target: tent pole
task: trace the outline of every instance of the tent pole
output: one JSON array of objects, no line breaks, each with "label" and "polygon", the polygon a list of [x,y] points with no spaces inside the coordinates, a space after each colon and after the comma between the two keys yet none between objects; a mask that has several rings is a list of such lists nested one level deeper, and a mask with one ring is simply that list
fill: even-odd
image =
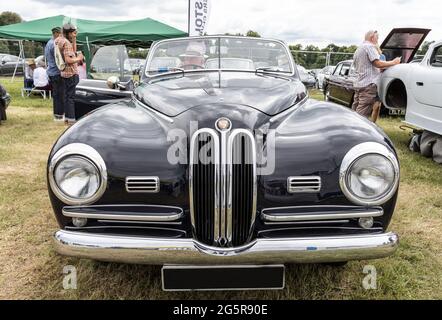
[{"label": "tent pole", "polygon": [[[13,75],[11,81],[12,82],[14,82],[15,77],[18,67],[18,66],[20,62],[20,58],[22,58],[23,56],[23,63],[25,63],[24,59],[24,52],[23,41],[21,40],[17,42],[19,42],[19,46],[20,50],[19,59],[16,64]],[[24,66],[23,67],[24,69]]]},{"label": "tent pole", "polygon": [[88,79],[90,74],[91,60],[92,60],[91,55],[90,45],[89,40],[87,35],[86,37],[86,49],[84,53],[86,62],[86,69],[87,77]]},{"label": "tent pole", "polygon": [[190,17],[191,11],[190,7],[191,3],[191,0],[189,0],[188,3],[188,36],[190,36],[190,21],[191,21]]}]

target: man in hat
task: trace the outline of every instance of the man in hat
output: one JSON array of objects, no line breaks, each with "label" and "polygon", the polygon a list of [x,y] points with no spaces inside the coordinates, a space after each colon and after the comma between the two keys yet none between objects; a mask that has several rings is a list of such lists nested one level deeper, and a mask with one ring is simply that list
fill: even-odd
[{"label": "man in hat", "polygon": [[25,71],[24,78],[24,88],[28,89],[32,89],[34,87],[33,78],[33,73],[36,67],[35,60],[33,59],[27,59],[25,64],[25,68],[24,73]]},{"label": "man in hat", "polygon": [[84,58],[81,53],[77,55],[74,49],[76,45],[77,30],[76,26],[71,23],[67,23],[63,25],[62,31],[62,35],[55,40],[55,43],[59,48],[63,56],[65,64],[65,68],[60,73],[64,88],[64,98],[65,124],[70,125],[76,122],[75,115],[75,105],[74,101],[75,95],[75,88],[79,82],[78,63],[82,62]]},{"label": "man in hat", "polygon": [[45,47],[45,58],[47,65],[47,69],[46,71],[49,78],[49,82],[52,89],[54,121],[63,121],[64,116],[63,91],[63,86],[61,78],[60,71],[57,66],[55,61],[54,50],[54,42],[60,35],[61,31],[61,27],[55,27],[51,29],[52,33],[52,38],[48,42]]},{"label": "man in hat", "polygon": [[187,47],[185,53],[180,55],[181,60],[182,58],[181,68],[186,70],[199,69],[205,69],[205,54],[206,48],[204,43],[198,42],[191,42]]}]

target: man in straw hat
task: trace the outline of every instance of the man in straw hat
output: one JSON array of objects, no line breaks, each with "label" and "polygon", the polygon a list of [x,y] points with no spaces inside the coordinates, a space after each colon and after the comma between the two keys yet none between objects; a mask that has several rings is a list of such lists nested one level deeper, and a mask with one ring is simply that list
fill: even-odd
[{"label": "man in straw hat", "polygon": [[24,84],[24,88],[28,89],[32,89],[34,87],[33,78],[33,73],[36,67],[35,60],[33,59],[27,59],[25,65]]},{"label": "man in straw hat", "polygon": [[65,68],[60,72],[64,90],[64,98],[65,124],[71,125],[76,122],[75,115],[75,105],[74,100],[76,87],[79,82],[78,63],[82,62],[84,58],[81,53],[77,55],[75,51],[76,44],[77,30],[76,26],[70,22],[64,24],[62,30],[62,35],[55,40],[55,42],[63,56],[65,64]]},{"label": "man in straw hat", "polygon": [[199,69],[205,69],[205,55],[206,47],[204,43],[200,42],[191,42],[187,47],[185,53],[178,56],[182,59],[181,68],[186,70]]}]

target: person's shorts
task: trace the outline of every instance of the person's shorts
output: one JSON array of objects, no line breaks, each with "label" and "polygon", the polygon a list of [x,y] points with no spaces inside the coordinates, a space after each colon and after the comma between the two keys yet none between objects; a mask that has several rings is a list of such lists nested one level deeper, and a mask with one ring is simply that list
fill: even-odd
[{"label": "person's shorts", "polygon": [[373,109],[373,105],[380,100],[378,93],[377,84],[370,84],[369,86],[355,90],[354,101],[352,107],[357,113],[367,118],[371,116]]}]

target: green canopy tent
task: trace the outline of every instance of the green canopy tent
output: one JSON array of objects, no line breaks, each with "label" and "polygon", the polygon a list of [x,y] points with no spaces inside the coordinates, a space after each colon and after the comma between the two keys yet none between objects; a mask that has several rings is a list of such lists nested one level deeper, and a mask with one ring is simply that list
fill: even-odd
[{"label": "green canopy tent", "polygon": [[138,20],[122,21],[97,21],[71,18],[61,15],[19,23],[0,27],[0,39],[21,40],[27,40],[45,43],[52,37],[51,29],[56,26],[61,26],[67,22],[73,22],[78,28],[77,44],[81,44],[86,58],[88,69],[91,61],[91,45],[124,44],[139,47],[149,47],[152,42],[157,40],[187,36],[187,33],[155,20],[148,18]]}]

